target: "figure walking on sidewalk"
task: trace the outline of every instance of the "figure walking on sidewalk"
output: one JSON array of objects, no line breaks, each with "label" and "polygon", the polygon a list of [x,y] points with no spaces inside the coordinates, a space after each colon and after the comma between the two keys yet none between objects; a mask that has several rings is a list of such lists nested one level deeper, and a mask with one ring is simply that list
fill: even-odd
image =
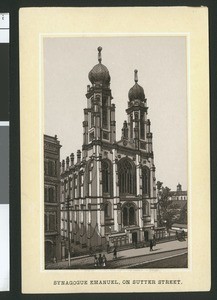
[{"label": "figure walking on sidewalk", "polygon": [[153,240],[151,238],[150,243],[150,251],[153,251]]},{"label": "figure walking on sidewalk", "polygon": [[117,248],[115,247],[113,251],[113,259],[117,259]]}]

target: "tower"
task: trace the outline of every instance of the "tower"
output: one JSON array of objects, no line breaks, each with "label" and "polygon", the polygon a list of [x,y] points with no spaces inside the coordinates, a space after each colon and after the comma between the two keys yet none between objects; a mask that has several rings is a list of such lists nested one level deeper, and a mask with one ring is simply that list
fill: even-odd
[{"label": "tower", "polygon": [[[134,70],[134,79],[135,83],[133,87],[129,91],[128,96],[129,100],[128,103],[128,107],[126,110],[127,114],[128,122],[125,121],[123,129],[127,125],[128,131],[127,129],[128,134],[127,138],[131,144],[134,144],[135,149],[148,153],[152,153],[152,134],[150,131],[150,127],[151,123],[147,116],[148,107],[147,106],[147,100],[145,97],[144,89],[138,84],[138,70]],[[126,135],[122,137],[126,140]],[[126,133],[126,128],[125,131]]]},{"label": "tower", "polygon": [[116,138],[115,111],[115,105],[111,103],[113,98],[111,93],[110,84],[110,75],[108,70],[106,66],[102,64],[102,47],[98,47],[98,63],[93,67],[88,76],[91,83],[92,84],[87,86],[87,91],[86,95],[87,101],[87,107],[84,111],[84,120],[83,125],[84,129],[83,136],[84,134],[83,143],[83,157],[87,157],[90,151],[96,143],[101,144],[107,144],[115,142]]}]

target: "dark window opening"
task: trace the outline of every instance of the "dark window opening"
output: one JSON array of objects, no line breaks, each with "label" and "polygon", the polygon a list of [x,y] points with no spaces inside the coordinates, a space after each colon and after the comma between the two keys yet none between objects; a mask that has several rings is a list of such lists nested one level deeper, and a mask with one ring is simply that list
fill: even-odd
[{"label": "dark window opening", "polygon": [[143,195],[150,195],[150,172],[148,168],[146,167],[145,166],[142,170],[142,189]]},{"label": "dark window opening", "polygon": [[107,104],[107,100],[108,99],[104,98],[102,100],[102,127],[104,128],[108,128],[108,113]]},{"label": "dark window opening", "polygon": [[111,165],[108,160],[102,160],[102,166],[101,164],[102,174],[102,189],[104,194],[108,194],[111,195]]},{"label": "dark window opening", "polygon": [[136,179],[135,168],[134,164],[127,159],[125,159],[121,161],[120,160],[118,170],[119,182],[119,186],[120,194],[135,194],[136,187],[135,189]]},{"label": "dark window opening", "polygon": [[143,139],[145,139],[145,135],[144,120],[144,113],[141,113],[140,124],[141,139],[145,140]]},{"label": "dark window opening", "polygon": [[128,203],[128,204],[123,207],[123,226],[129,226],[134,225],[136,224],[135,213],[135,209],[133,204]]}]

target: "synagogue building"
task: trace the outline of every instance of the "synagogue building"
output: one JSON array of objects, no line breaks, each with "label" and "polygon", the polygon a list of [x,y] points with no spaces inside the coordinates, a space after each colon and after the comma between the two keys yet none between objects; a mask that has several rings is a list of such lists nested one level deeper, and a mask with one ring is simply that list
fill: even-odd
[{"label": "synagogue building", "polygon": [[72,154],[61,162],[61,235],[63,240],[68,241],[72,251],[78,249],[106,249],[110,247],[141,243],[152,238],[157,224],[157,213],[156,184],[154,158],[151,127],[151,123],[148,117],[148,111],[147,100],[143,89],[138,83],[138,71],[134,70],[134,79],[132,74],[133,87],[129,89],[128,102],[126,98],[126,119],[123,124],[121,140],[116,140],[115,104],[115,99],[113,99],[110,84],[110,75],[106,66],[102,64],[101,47],[98,47],[98,63],[93,67],[88,76],[91,84],[87,86],[86,100],[87,104],[84,110],[83,131],[83,142],[82,151],[78,150],[76,155]]}]

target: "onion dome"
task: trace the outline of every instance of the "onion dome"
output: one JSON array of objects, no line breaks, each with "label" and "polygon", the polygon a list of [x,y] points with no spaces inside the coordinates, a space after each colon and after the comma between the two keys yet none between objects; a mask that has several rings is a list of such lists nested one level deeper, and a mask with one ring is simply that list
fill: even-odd
[{"label": "onion dome", "polygon": [[99,47],[97,48],[98,52],[98,59],[99,63],[93,67],[91,71],[89,73],[88,77],[91,83],[94,84],[100,84],[109,85],[110,81],[110,75],[108,70],[106,66],[104,66],[101,62],[102,60],[101,55],[102,47]]},{"label": "onion dome", "polygon": [[128,96],[130,101],[137,100],[139,100],[144,101],[145,99],[144,89],[137,83],[138,81],[138,70],[135,70],[134,73],[134,78],[135,84],[129,91]]}]

